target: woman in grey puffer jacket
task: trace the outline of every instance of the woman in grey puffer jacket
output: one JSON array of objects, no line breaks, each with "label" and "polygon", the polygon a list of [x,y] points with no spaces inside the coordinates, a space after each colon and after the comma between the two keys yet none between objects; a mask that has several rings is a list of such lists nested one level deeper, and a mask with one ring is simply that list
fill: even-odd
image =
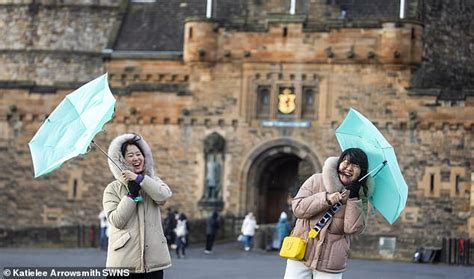
[{"label": "woman in grey puffer jacket", "polygon": [[171,197],[172,193],[168,185],[163,182],[160,178],[154,175],[154,165],[153,158],[150,148],[143,138],[134,134],[124,134],[114,139],[109,147],[108,154],[120,167],[122,172],[113,162],[109,161],[109,166],[116,180],[110,183],[105,189],[103,199],[103,206],[110,224],[109,241],[106,268],[129,268],[132,277],[142,278],[146,274],[146,278],[163,278],[163,270],[171,266],[171,261],[165,236],[162,228],[160,206]]}]

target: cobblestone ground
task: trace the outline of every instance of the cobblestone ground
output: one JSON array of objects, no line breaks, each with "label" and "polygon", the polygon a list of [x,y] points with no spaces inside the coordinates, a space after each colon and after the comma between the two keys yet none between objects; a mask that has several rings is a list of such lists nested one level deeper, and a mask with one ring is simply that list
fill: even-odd
[{"label": "cobblestone ground", "polygon": [[[244,278],[283,278],[284,271],[286,262],[274,252],[256,251],[246,252],[242,251],[238,243],[216,244],[213,255],[205,255],[202,248],[196,245],[189,248],[185,258],[177,259],[172,250],[172,258],[173,266],[165,272],[165,279],[192,278],[200,279],[217,278],[233,279]],[[383,278],[392,279],[409,278],[418,279],[439,278],[474,279],[474,267],[458,266],[452,266],[441,264],[417,264],[398,262],[380,261],[350,260],[348,270],[344,275],[344,279],[357,278]],[[20,266],[27,267],[103,267],[105,263],[106,253],[96,249],[0,249],[0,267],[2,271],[6,267]]]}]

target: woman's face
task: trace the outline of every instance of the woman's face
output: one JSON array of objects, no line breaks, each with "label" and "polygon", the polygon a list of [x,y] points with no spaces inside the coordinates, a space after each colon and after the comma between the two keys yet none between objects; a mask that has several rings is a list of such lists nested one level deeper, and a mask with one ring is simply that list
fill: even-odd
[{"label": "woman's face", "polygon": [[137,174],[142,173],[144,170],[144,157],[140,150],[137,146],[133,144],[129,144],[126,149],[125,156],[126,163],[131,167],[133,172]]},{"label": "woman's face", "polygon": [[342,183],[342,184],[346,186],[351,184],[353,182],[357,181],[360,175],[361,171],[361,170],[360,166],[356,165],[357,164],[350,163],[348,159],[346,159],[342,161],[338,167],[338,172],[339,178]]}]

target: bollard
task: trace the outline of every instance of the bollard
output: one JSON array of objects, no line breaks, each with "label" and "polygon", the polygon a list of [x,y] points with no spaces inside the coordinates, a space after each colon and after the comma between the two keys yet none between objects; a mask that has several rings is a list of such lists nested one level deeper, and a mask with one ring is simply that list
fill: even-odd
[{"label": "bollard", "polygon": [[77,225],[77,247],[81,248],[82,246],[82,236],[83,232],[82,231],[82,227],[81,225]]},{"label": "bollard", "polygon": [[448,264],[446,263],[450,262],[448,261],[449,257],[449,239],[445,237],[442,240],[442,251],[441,255],[440,262]]},{"label": "bollard", "polygon": [[95,236],[95,227],[94,225],[90,225],[89,233],[89,237],[90,247],[96,247],[95,242],[96,237]]},{"label": "bollard", "polygon": [[466,263],[467,265],[471,265],[470,257],[471,249],[471,243],[470,239],[467,239],[466,244]]}]

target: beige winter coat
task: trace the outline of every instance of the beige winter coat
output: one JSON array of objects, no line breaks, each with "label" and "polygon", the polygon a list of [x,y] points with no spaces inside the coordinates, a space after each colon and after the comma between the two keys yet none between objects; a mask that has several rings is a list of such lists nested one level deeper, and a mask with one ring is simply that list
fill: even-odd
[{"label": "beige winter coat", "polygon": [[[120,170],[109,161],[109,166],[116,180],[109,184],[104,191],[103,206],[110,224],[108,252],[106,266],[108,268],[129,268],[132,273],[141,273],[161,270],[172,266],[165,236],[162,229],[160,207],[172,194],[170,188],[159,178],[154,175],[152,153],[147,143],[142,139],[139,144],[143,151],[145,158],[145,175],[141,185],[141,194],[144,198],[143,202],[135,202],[127,196],[128,192],[126,184],[121,179]],[[133,134],[126,134],[116,138],[110,145],[108,153],[122,168],[127,169],[120,151],[120,146],[128,139],[132,138]]]},{"label": "beige winter coat", "polygon": [[298,192],[292,203],[294,215],[298,218],[294,230],[293,235],[304,238],[308,240],[305,256],[303,260],[304,264],[312,269],[325,272],[338,273],[345,271],[347,262],[350,243],[349,235],[361,233],[364,229],[366,224],[366,220],[361,199],[349,199],[344,207],[340,209],[327,225],[325,226],[317,237],[313,239],[308,239],[307,236],[308,231],[316,224],[330,207],[326,201],[326,192],[332,193],[338,191],[342,191],[344,188],[338,177],[337,170],[338,157],[332,157],[327,159],[323,167],[322,174],[315,174],[306,180]]}]

